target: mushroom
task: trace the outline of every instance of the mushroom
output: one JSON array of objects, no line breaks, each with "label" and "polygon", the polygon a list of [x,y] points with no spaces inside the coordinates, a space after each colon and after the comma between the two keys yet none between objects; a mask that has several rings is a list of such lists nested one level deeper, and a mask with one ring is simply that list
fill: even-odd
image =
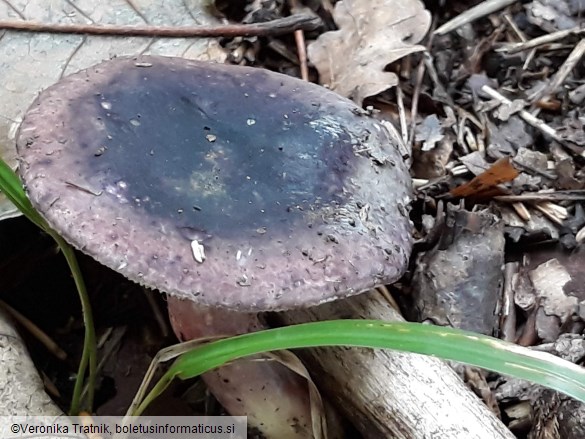
[{"label": "mushroom", "polygon": [[210,328],[226,321],[234,333],[257,327],[257,312],[309,307],[363,292],[373,287],[395,281],[403,273],[412,246],[407,208],[411,192],[409,172],[398,149],[395,134],[348,100],[319,86],[261,69],[198,62],[184,59],[147,56],[111,60],[65,78],[42,92],[25,115],[16,141],[20,157],[20,172],[33,205],[63,237],[80,250],[133,281],[169,294],[172,326],[181,338],[203,336],[199,327],[224,334],[226,327]]}]

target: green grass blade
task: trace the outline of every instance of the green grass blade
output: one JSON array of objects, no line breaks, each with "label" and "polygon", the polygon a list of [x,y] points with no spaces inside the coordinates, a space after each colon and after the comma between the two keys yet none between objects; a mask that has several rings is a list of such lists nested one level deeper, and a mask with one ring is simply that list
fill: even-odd
[{"label": "green grass blade", "polygon": [[82,390],[84,386],[86,369],[90,368],[86,384],[88,389],[88,397],[84,408],[91,410],[97,374],[97,352],[92,312],[85,284],[73,248],[56,232],[52,229],[34,208],[27,197],[20,180],[16,173],[0,158],[0,189],[15,206],[31,221],[54,239],[65,257],[72,274],[81,301],[85,332],[82,356],[79,366],[77,379],[74,388],[70,410],[72,414],[77,415],[82,404],[81,400]]},{"label": "green grass blade", "polygon": [[[77,378],[74,387],[70,409],[70,414],[77,416],[82,408],[90,412],[92,411],[97,375],[97,344],[91,305],[83,277],[73,248],[59,235],[52,231],[51,235],[55,240],[59,246],[67,262],[77,289],[81,304],[85,332],[81,359],[78,368]],[[88,389],[87,397],[84,404],[82,402],[82,396],[84,386]],[[86,369],[90,369],[89,370],[86,382],[85,380]]]},{"label": "green grass blade", "polygon": [[32,222],[43,230],[47,231],[49,227],[44,220],[38,213],[31,204],[23,188],[20,180],[16,174],[4,161],[0,159],[0,189],[13,204]]},{"label": "green grass blade", "polygon": [[456,329],[413,323],[390,323],[372,320],[334,320],[322,322],[309,323],[252,333],[221,340],[200,346],[178,358],[137,409],[137,414],[141,413],[152,400],[163,391],[173,378],[189,379],[241,357],[276,350],[323,346],[348,346],[374,348],[383,348],[435,356],[443,359],[452,360],[534,382],[554,389],[585,402],[585,369],[555,356],[525,348],[490,337]]}]

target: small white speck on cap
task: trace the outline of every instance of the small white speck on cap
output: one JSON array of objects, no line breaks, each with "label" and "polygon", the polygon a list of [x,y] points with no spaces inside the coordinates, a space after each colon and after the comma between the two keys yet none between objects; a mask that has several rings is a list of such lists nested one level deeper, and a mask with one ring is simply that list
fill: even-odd
[{"label": "small white speck on cap", "polygon": [[195,240],[191,241],[191,247],[193,256],[196,262],[201,263],[203,263],[206,258],[205,253],[204,246],[197,241],[198,240]]}]

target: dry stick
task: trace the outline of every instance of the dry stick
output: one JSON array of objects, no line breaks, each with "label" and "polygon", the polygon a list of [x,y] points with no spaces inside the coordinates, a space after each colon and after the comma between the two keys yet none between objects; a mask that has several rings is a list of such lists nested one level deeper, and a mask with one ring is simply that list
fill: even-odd
[{"label": "dry stick", "polygon": [[517,338],[516,329],[516,313],[514,303],[514,294],[515,290],[514,281],[515,277],[514,276],[519,270],[519,262],[511,262],[505,264],[504,275],[504,279],[503,298],[501,323],[502,339],[513,343]]},{"label": "dry stick", "polygon": [[532,202],[555,201],[557,202],[562,201],[585,201],[585,193],[579,190],[577,191],[558,191],[545,193],[541,192],[527,192],[516,195],[499,195],[492,198],[497,201],[509,202],[513,203],[518,202]]},{"label": "dry stick", "polygon": [[21,325],[40,342],[44,345],[47,350],[57,358],[61,360],[67,359],[67,353],[41,329],[34,323],[22,314],[3,301],[0,300],[0,309],[4,309],[16,321]]},{"label": "dry stick", "polygon": [[384,298],[396,312],[402,316],[402,314],[400,310],[400,308],[396,301],[388,289],[385,285],[382,285],[376,288],[376,289]]},{"label": "dry stick", "polygon": [[[118,327],[114,328],[110,334],[110,341],[105,350],[101,352],[100,359],[96,368],[98,376],[104,368],[107,362],[114,352],[121,344],[123,338],[127,331],[127,327]],[[84,387],[81,394],[81,399],[85,398],[89,389],[89,384],[85,383]]]},{"label": "dry stick", "polygon": [[412,97],[411,110],[411,122],[410,133],[407,145],[411,150],[414,143],[416,127],[416,119],[418,112],[418,103],[420,95],[422,88],[422,84],[426,67],[424,61],[425,60],[421,60],[417,69],[417,73],[415,87],[414,92]]},{"label": "dry stick", "polygon": [[301,78],[306,81],[310,80],[309,79],[309,73],[307,61],[306,45],[305,44],[304,34],[302,30],[296,30],[294,33],[296,43],[300,66]]},{"label": "dry stick", "polygon": [[512,206],[515,212],[523,221],[528,222],[530,221],[532,217],[529,210],[528,209],[523,202],[513,202]]},{"label": "dry stick", "polygon": [[284,34],[299,30],[314,30],[322,24],[319,17],[306,14],[299,14],[262,23],[206,26],[183,26],[179,27],[173,26],[122,26],[103,24],[65,24],[10,20],[0,20],[0,30],[69,34],[77,34],[111,36],[133,36],[179,38],[196,37],[209,37],[260,36]]},{"label": "dry stick", "polygon": [[[521,43],[526,43],[527,39],[523,32],[521,31],[508,13],[507,12],[504,16],[505,21],[512,30],[520,40]],[[527,70],[534,57],[536,54],[536,49],[532,49],[527,55],[523,55],[524,62],[523,69]]]},{"label": "dry stick", "polygon": [[504,13],[503,17],[507,24],[514,33],[519,40],[523,43],[527,41],[527,40],[524,34],[518,27],[511,17],[509,13]]},{"label": "dry stick", "polygon": [[[426,70],[433,84],[434,88],[433,95],[439,97],[445,101],[450,107],[455,107],[455,104],[450,96],[441,82],[439,78],[438,73],[435,67],[432,55],[427,50],[422,54],[426,69]],[[428,45],[429,49],[432,45],[432,36]]]},{"label": "dry stick", "polygon": [[332,0],[322,0],[321,4],[323,8],[326,12],[332,16],[333,16],[334,11],[334,7],[331,1]]},{"label": "dry stick", "polygon": [[[294,33],[295,41],[297,48],[297,52],[300,66],[301,78],[305,81],[309,81],[309,72],[308,68],[306,46],[305,42],[304,33],[302,30],[296,30]],[[300,13],[300,9],[298,0],[289,0],[289,4],[291,12],[295,15]]]},{"label": "dry stick", "polygon": [[506,7],[518,1],[516,0],[485,0],[485,1],[462,13],[436,29],[434,33],[438,35],[442,35],[456,29],[465,24],[469,23]]},{"label": "dry stick", "polygon": [[[465,437],[479,439],[510,439],[514,437],[472,393],[467,391],[461,381],[445,363],[424,356],[399,353],[387,350],[333,348],[302,350],[301,357],[308,361],[321,390],[337,401],[347,401],[338,407],[366,438],[381,437],[398,439],[432,437],[453,439]],[[344,300],[305,309],[279,313],[274,317],[286,324],[295,324],[303,322],[344,318],[374,319],[390,321],[402,319],[400,315],[385,299],[380,293],[373,291]]]},{"label": "dry stick", "polygon": [[[156,322],[157,322],[161,335],[165,338],[169,336],[170,331],[169,326],[154,296],[157,293],[152,290],[148,290],[144,289],[145,296],[150,307]],[[166,315],[166,308],[165,313]]]},{"label": "dry stick", "polygon": [[[525,110],[521,110],[518,114],[525,122],[547,135],[554,140],[564,145],[565,141],[558,134],[555,129],[551,127],[544,122]],[[509,105],[513,103],[508,99],[492,88],[484,84],[481,89],[485,93],[497,100],[502,104]]]},{"label": "dry stick", "polygon": [[[431,31],[426,46],[426,50],[422,53],[423,57],[418,66],[415,87],[411,104],[411,129],[409,135],[408,141],[406,145],[411,152],[413,150],[416,128],[416,122],[418,111],[418,102],[420,98],[424,76],[426,71],[427,57],[425,56],[430,50],[432,46],[434,33]],[[436,21],[434,19],[431,24],[431,30],[436,25]]]},{"label": "dry stick", "polygon": [[538,92],[534,95],[529,97],[529,100],[533,102],[538,100],[545,99],[556,92],[565,80],[566,78],[581,59],[585,53],[585,39],[581,39],[579,42],[571,52],[551,81],[542,91]]},{"label": "dry stick", "polygon": [[408,145],[408,128],[406,118],[406,114],[404,106],[404,97],[403,92],[399,84],[396,89],[397,91],[397,103],[399,111],[399,116],[401,132],[401,136],[404,143],[404,145]]},{"label": "dry stick", "polygon": [[556,224],[562,226],[563,222],[568,216],[568,212],[564,207],[546,200],[545,202],[537,203],[534,204],[534,208],[538,210],[551,221]]},{"label": "dry stick", "polygon": [[577,233],[575,236],[576,241],[579,243],[581,243],[584,239],[585,241],[585,227],[582,227]]},{"label": "dry stick", "polygon": [[535,38],[526,42],[506,45],[497,49],[498,52],[503,52],[511,54],[526,50],[532,49],[564,39],[570,36],[580,36],[585,32],[585,28],[576,27],[569,29],[555,32]]}]

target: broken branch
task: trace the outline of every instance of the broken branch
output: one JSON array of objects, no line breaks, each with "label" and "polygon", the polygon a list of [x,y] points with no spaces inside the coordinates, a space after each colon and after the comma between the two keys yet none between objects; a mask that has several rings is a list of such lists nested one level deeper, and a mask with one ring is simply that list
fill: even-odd
[{"label": "broken branch", "polygon": [[102,24],[66,24],[11,20],[0,21],[0,29],[25,32],[95,35],[108,36],[158,37],[175,38],[202,37],[229,37],[242,36],[247,37],[285,34],[298,30],[314,30],[320,26],[321,22],[319,17],[306,14],[299,14],[262,23],[203,26],[125,26]]}]

